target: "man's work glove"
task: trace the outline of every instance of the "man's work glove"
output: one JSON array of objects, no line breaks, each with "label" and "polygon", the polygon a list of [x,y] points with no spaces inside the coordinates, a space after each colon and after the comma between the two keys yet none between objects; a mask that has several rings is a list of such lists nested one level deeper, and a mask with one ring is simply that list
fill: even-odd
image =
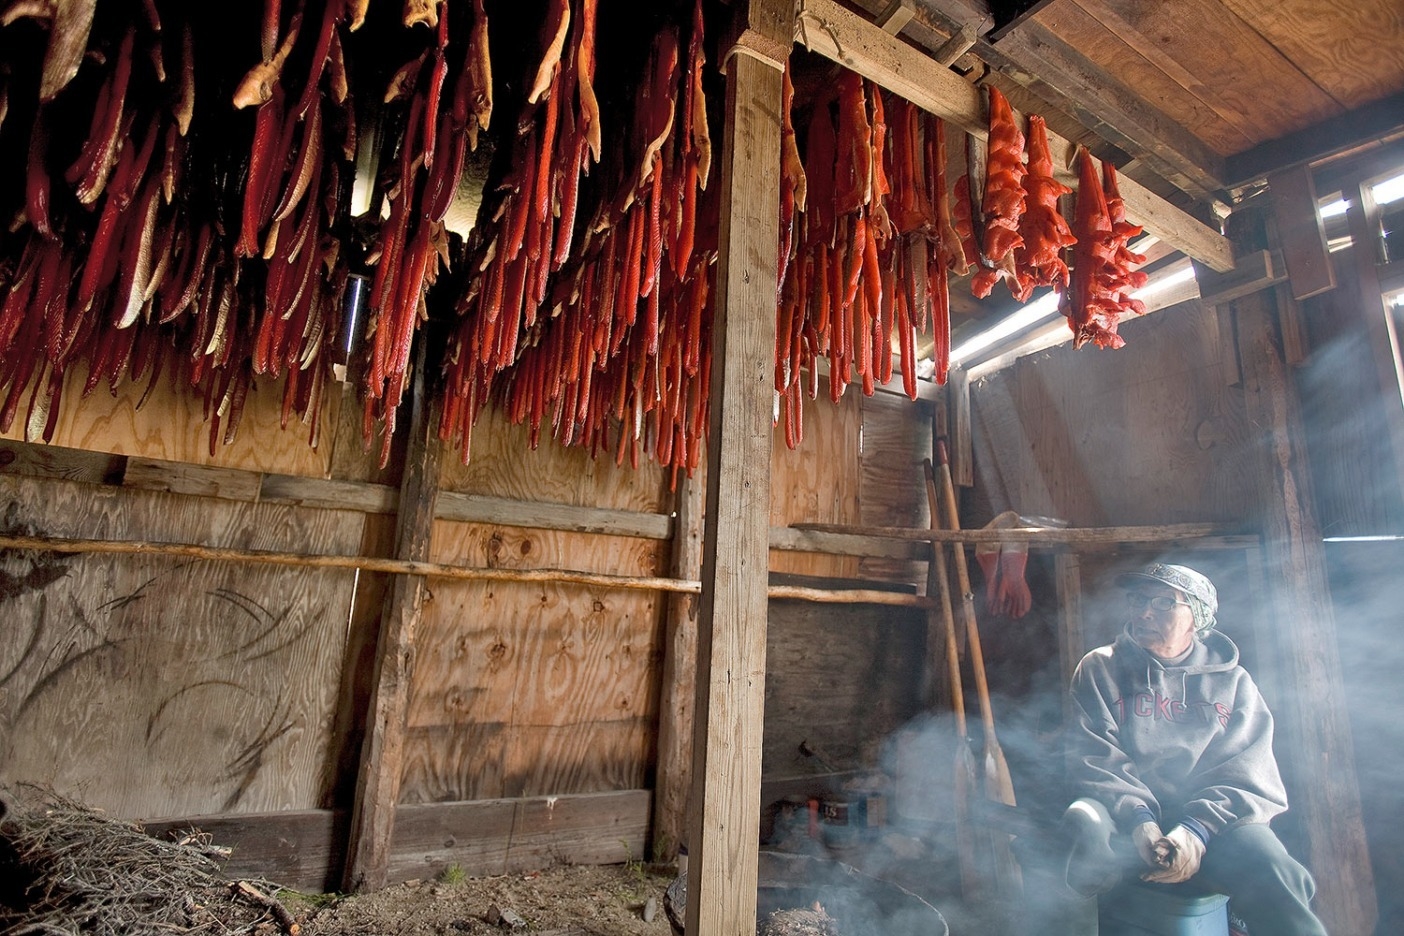
[{"label": "man's work glove", "polygon": [[1149,866],[1156,869],[1163,869],[1167,866],[1170,850],[1169,843],[1156,822],[1146,821],[1133,828],[1131,837],[1143,861]]},{"label": "man's work glove", "polygon": [[1172,848],[1167,865],[1161,870],[1147,873],[1141,876],[1144,881],[1159,883],[1180,883],[1188,880],[1198,871],[1205,852],[1206,845],[1197,835],[1182,825],[1177,825],[1163,838]]}]

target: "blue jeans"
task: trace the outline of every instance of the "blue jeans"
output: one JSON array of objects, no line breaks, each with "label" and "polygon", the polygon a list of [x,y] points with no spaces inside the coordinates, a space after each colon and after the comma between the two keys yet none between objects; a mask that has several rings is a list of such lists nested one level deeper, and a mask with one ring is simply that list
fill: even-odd
[{"label": "blue jeans", "polygon": [[[1242,919],[1253,936],[1326,936],[1326,930],[1309,907],[1316,888],[1308,870],[1291,857],[1268,824],[1252,823],[1234,827],[1211,838],[1200,868],[1188,884],[1206,891],[1230,896],[1233,913]],[[1146,870],[1126,836],[1115,835],[1115,827],[1105,809],[1089,800],[1078,800],[1065,816],[1070,852],[1066,881],[1083,894],[1104,893],[1125,876]]]}]

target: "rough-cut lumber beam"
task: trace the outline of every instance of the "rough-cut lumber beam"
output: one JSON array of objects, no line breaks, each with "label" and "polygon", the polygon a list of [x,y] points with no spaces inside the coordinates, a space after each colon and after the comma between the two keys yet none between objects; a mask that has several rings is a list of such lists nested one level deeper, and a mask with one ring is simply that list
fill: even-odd
[{"label": "rough-cut lumber beam", "polygon": [[1404,130],[1404,91],[1322,121],[1315,125],[1263,143],[1227,158],[1223,180],[1230,187],[1246,185],[1282,169],[1310,163],[1337,153],[1346,152],[1358,146],[1397,135]]},{"label": "rough-cut lumber beam", "polygon": [[925,561],[930,557],[930,548],[918,542],[848,533],[837,533],[791,527],[772,527],[770,531],[770,549],[781,551]]},{"label": "rough-cut lumber beam", "polygon": [[970,373],[962,368],[954,368],[949,371],[947,400],[949,407],[947,418],[949,433],[949,467],[954,481],[958,486],[969,487],[974,486],[974,467],[970,381]]},{"label": "rough-cut lumber beam", "polygon": [[[1059,628],[1058,643],[1063,687],[1071,684],[1075,669],[1086,650],[1083,629],[1081,571],[1079,558],[1070,551],[1060,551],[1054,556],[1059,616]],[[1064,718],[1070,722],[1073,712],[1072,693],[1064,693]]]},{"label": "rough-cut lumber beam", "polygon": [[124,486],[191,495],[250,501],[258,499],[260,476],[250,472],[213,466],[205,466],[142,458],[131,455],[128,459],[122,482]]},{"label": "rough-cut lumber beam", "polygon": [[[1060,111],[1110,145],[1131,156],[1134,163],[1200,201],[1213,201],[1222,189],[1223,159],[1184,125],[1129,88],[1118,76],[1092,61],[1038,21],[1025,19],[1001,33],[989,11],[990,5],[959,0],[925,0],[907,34],[928,48],[939,49],[946,37],[973,32],[970,53],[1027,94],[1047,103],[1050,127],[1058,128]],[[1156,47],[1147,44],[1137,49],[1192,88],[1197,80]],[[1116,31],[1119,18],[1115,8],[1101,4],[1087,11]],[[1119,30],[1128,36],[1136,32],[1134,26]],[[859,4],[871,12],[873,3],[859,0]],[[1095,0],[1078,0],[1085,8]],[[936,55],[944,65],[953,61]]]},{"label": "rough-cut lumber beam", "polygon": [[[667,601],[663,657],[662,687],[660,697],[657,766],[653,821],[654,837],[653,860],[666,862],[676,857],[687,832],[689,793],[693,777],[691,757],[696,695],[697,631],[698,596],[674,594]],[[671,574],[676,579],[700,579],[702,560],[702,522],[705,493],[704,476],[680,477],[676,488],[674,537],[672,545]]]},{"label": "rough-cut lumber beam", "polygon": [[1246,252],[1237,258],[1236,268],[1230,272],[1221,274],[1196,263],[1195,274],[1201,300],[1205,305],[1220,306],[1247,295],[1270,288],[1287,280],[1287,274],[1281,251],[1256,250]]},{"label": "rough-cut lumber beam", "polygon": [[912,19],[915,13],[913,0],[890,0],[887,6],[875,18],[875,22],[885,31],[894,36],[899,35],[908,22]]},{"label": "rough-cut lumber beam", "polygon": [[521,527],[568,530],[574,532],[626,536],[649,539],[668,539],[672,534],[672,519],[662,514],[583,507],[571,505],[526,502],[480,495],[444,492],[439,495],[439,503],[435,513],[438,519]]},{"label": "rough-cut lumber beam", "polygon": [[989,41],[994,42],[1021,26],[1028,19],[1053,0],[990,0],[989,4],[994,20],[994,26],[988,33]]},{"label": "rough-cut lumber beam", "polygon": [[1363,821],[1352,738],[1320,526],[1313,507],[1312,483],[1298,396],[1277,342],[1273,292],[1260,291],[1234,302],[1248,423],[1259,431],[1256,443],[1260,498],[1257,513],[1263,531],[1262,554],[1265,576],[1272,584],[1267,611],[1277,643],[1286,693],[1270,700],[1285,741],[1279,748],[1293,808],[1287,819],[1304,829],[1308,854],[1303,855],[1318,881],[1314,906],[1327,931],[1342,936],[1366,936],[1375,931],[1377,904]]},{"label": "rough-cut lumber beam", "polygon": [[[473,877],[536,869],[556,861],[572,864],[619,863],[641,855],[648,829],[650,790],[640,789],[599,793],[402,805],[399,809],[390,863],[390,880],[431,879],[454,864]],[[346,811],[323,809],[170,817],[142,823],[146,833],[163,839],[195,829],[212,835],[215,841],[233,850],[220,869],[227,876],[259,877],[312,892],[337,891],[344,862]]]},{"label": "rough-cut lumber beam", "polygon": [[795,528],[810,531],[884,538],[917,542],[1004,543],[1026,543],[1032,546],[1089,546],[1204,540],[1217,548],[1240,548],[1257,543],[1257,536],[1237,534],[1217,524],[1174,524],[1127,527],[1079,528],[1029,528],[949,530],[901,527],[875,527],[829,524],[797,524]]},{"label": "rough-cut lumber beam", "polygon": [[697,936],[750,936],[755,933],[766,642],[773,354],[775,335],[775,270],[778,264],[780,115],[782,75],[794,36],[794,0],[746,0],[734,6],[733,42],[721,44],[726,81],[721,169],[721,202],[705,515],[691,806],[686,931]]},{"label": "rough-cut lumber beam", "polygon": [[1276,221],[1276,226],[1294,298],[1300,300],[1331,290],[1336,286],[1335,271],[1328,249],[1324,226],[1318,206],[1313,174],[1306,165],[1271,173],[1267,178]]},{"label": "rough-cut lumber beam", "polygon": [[0,440],[0,475],[12,473],[68,481],[115,485],[121,483],[128,460],[127,456],[65,448],[43,444]]},{"label": "rough-cut lumber beam", "polygon": [[[831,0],[806,0],[797,25],[797,39],[807,48],[861,74],[964,131],[983,138],[987,136],[987,122],[978,89],[935,61]],[[1129,178],[1122,178],[1120,187],[1129,217],[1162,240],[1221,273],[1232,269],[1234,264],[1231,246],[1226,238]],[[1068,141],[1050,132],[1050,146],[1055,154],[1055,174],[1062,182],[1076,186],[1075,174],[1071,170],[1072,145]]]},{"label": "rough-cut lumber beam", "polygon": [[[422,612],[425,583],[423,575],[396,575],[384,607],[376,649],[375,670],[355,794],[343,888],[355,892],[381,889],[388,881],[391,842],[402,774],[402,755],[410,681],[413,669],[415,635]],[[396,559],[420,562],[428,559],[433,528],[441,446],[437,434],[437,404],[431,409],[426,386],[425,350],[422,342],[415,361],[411,422],[396,525]]]}]

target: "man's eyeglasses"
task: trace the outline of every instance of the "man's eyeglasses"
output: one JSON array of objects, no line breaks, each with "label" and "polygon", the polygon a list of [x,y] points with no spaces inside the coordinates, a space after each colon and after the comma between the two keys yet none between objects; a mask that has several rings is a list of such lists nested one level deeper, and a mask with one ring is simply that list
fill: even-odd
[{"label": "man's eyeglasses", "polygon": [[1188,602],[1178,601],[1170,596],[1150,596],[1130,591],[1126,596],[1129,606],[1136,611],[1144,610],[1147,606],[1159,612],[1168,612],[1178,605],[1184,605],[1188,606]]}]

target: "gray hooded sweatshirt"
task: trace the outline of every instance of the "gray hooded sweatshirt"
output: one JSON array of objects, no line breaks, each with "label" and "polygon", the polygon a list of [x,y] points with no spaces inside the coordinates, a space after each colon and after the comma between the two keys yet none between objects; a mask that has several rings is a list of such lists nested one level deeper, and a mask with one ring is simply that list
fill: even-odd
[{"label": "gray hooded sweatshirt", "polygon": [[1265,823],[1287,808],[1286,796],[1272,749],[1273,719],[1251,676],[1240,666],[1238,649],[1225,635],[1212,631],[1195,641],[1185,660],[1166,665],[1138,645],[1125,631],[1113,644],[1089,652],[1080,662],[1071,684],[1076,722],[1071,726],[1069,742],[1069,776],[1075,796],[1094,798],[1106,806],[1123,832],[1128,832],[1150,812],[1165,830],[1188,818],[1212,835],[1243,823]]}]

